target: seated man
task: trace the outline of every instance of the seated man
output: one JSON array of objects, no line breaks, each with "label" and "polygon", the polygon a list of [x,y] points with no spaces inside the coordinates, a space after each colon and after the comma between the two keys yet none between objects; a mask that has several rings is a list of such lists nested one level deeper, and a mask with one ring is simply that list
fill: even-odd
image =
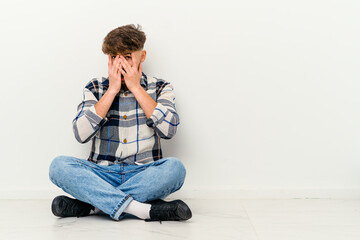
[{"label": "seated man", "polygon": [[83,100],[78,106],[78,112],[73,121],[73,129],[75,137],[81,144],[92,140],[91,151],[88,159],[81,159],[70,156],[57,156],[52,162],[49,169],[50,180],[57,186],[75,198],[73,199],[63,195],[55,197],[52,203],[52,212],[57,217],[85,216],[103,211],[114,220],[120,220],[128,213],[146,221],[186,220],[191,218],[192,214],[188,206],[182,200],[164,201],[163,198],[180,189],[183,185],[186,173],[185,167],[179,159],[172,157],[163,158],[160,143],[160,138],[169,139],[175,135],[180,120],[175,108],[175,98],[172,84],[163,80],[145,75],[142,71],[142,64],[145,60],[146,52],[143,48],[146,38],[145,33],[138,27],[131,24],[116,28],[107,34],[103,42],[102,51],[108,55],[108,78],[94,78],[86,84],[83,93]]}]

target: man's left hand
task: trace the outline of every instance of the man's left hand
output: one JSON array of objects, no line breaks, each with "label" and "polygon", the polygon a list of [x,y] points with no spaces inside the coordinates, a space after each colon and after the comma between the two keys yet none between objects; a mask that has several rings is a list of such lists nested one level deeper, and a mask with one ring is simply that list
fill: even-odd
[{"label": "man's left hand", "polygon": [[[120,56],[121,63],[120,72],[123,74],[126,86],[131,92],[135,89],[139,87],[140,87],[140,81],[142,74],[142,66],[139,59],[137,59],[135,53],[133,52],[132,51],[131,55],[133,62],[133,66],[131,66],[129,62],[122,56]],[[121,68],[124,67],[125,71]],[[139,65],[140,62],[140,66]]]}]

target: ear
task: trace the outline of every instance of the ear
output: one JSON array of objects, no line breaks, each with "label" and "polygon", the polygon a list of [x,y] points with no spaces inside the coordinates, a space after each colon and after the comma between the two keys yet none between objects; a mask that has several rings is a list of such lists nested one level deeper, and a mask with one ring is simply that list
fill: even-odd
[{"label": "ear", "polygon": [[146,50],[142,50],[140,58],[140,63],[143,63],[145,61],[146,57],[146,52],[147,54]]}]

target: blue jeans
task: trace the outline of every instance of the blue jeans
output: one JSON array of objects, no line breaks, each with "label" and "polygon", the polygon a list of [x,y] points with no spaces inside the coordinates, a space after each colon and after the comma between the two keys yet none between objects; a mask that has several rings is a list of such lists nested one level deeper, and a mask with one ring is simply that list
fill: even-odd
[{"label": "blue jeans", "polygon": [[49,170],[49,178],[53,183],[67,193],[79,200],[88,203],[106,213],[114,220],[120,220],[125,216],[124,210],[133,199],[140,202],[145,202],[166,197],[170,194],[180,189],[183,185],[186,173],[185,167],[179,159],[171,157],[165,158],[143,165],[135,165],[123,163],[106,166],[97,164],[90,161],[69,156],[57,156],[51,163]]}]

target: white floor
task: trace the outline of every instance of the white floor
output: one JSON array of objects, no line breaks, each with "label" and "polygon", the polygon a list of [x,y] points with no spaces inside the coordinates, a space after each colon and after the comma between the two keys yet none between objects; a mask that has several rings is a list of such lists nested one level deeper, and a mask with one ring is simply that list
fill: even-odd
[{"label": "white floor", "polygon": [[248,240],[252,239],[263,240],[331,240],[335,239],[344,240],[360,240],[360,200],[334,200],[312,199],[274,200],[237,200],[233,199],[225,200],[184,200],[192,210],[193,216],[190,220],[182,222],[146,222],[142,220],[131,218],[116,222],[107,216],[95,215],[79,218],[58,218],[52,215],[50,208],[52,199],[47,200],[0,200],[0,239],[8,240],[13,239],[62,239],[144,239],[148,240],[177,239],[215,239],[219,240],[232,239]]}]

